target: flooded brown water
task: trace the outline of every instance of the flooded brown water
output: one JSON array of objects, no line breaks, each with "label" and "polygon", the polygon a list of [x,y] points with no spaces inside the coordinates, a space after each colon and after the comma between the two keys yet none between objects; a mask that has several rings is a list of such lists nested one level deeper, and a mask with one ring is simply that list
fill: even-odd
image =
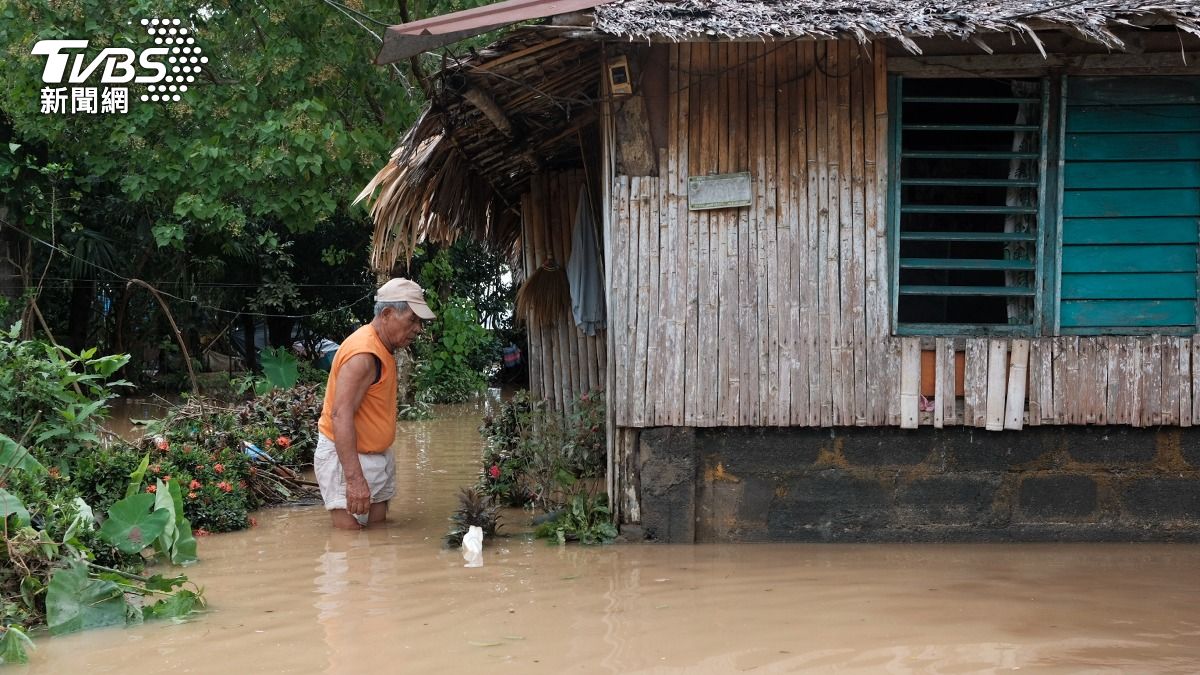
[{"label": "flooded brown water", "polygon": [[280,508],[258,512],[256,529],[201,539],[200,562],[186,572],[204,587],[212,610],[184,624],[159,624],[40,640],[28,673],[111,673],[143,668],[186,673],[535,673],[932,672],[1200,672],[1200,545],[624,545],[561,548],[529,539],[516,511],[505,528],[514,535],[488,544],[483,568],[464,570],[460,553],[440,547],[458,487],[473,482],[479,448],[478,410],[462,409],[454,416],[403,425],[397,446],[398,492],[388,526],[362,532],[333,531],[321,506]]}]

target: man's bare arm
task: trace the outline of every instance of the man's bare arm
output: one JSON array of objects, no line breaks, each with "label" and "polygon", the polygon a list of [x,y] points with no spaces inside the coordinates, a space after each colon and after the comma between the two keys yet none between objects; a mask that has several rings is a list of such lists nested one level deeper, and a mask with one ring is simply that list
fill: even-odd
[{"label": "man's bare arm", "polygon": [[358,456],[357,436],[354,424],[354,417],[367,390],[375,380],[374,356],[366,352],[355,355],[346,361],[339,370],[331,415],[337,455],[342,466],[346,481],[347,511],[351,514],[365,514],[369,512],[371,493],[363,474]]}]

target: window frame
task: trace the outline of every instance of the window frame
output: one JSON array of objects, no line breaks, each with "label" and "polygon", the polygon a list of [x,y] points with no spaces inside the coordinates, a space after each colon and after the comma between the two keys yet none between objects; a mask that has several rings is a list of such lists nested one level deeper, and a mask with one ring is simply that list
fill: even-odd
[{"label": "window frame", "polygon": [[[1033,307],[1033,323],[1020,325],[931,323],[900,323],[899,318],[900,227],[902,178],[900,174],[903,131],[902,107],[903,99],[903,83],[905,79],[947,79],[943,77],[888,74],[889,136],[889,167],[887,179],[887,213],[889,245],[890,313],[891,334],[898,336],[986,337],[993,336],[1028,337],[1045,334],[1047,323],[1046,309],[1058,305],[1046,301],[1046,284],[1058,267],[1047,269],[1048,264],[1055,265],[1057,261],[1047,261],[1049,227],[1047,223],[1053,214],[1061,214],[1061,203],[1051,212],[1047,204],[1052,200],[1061,202],[1062,190],[1057,180],[1061,172],[1055,169],[1054,179],[1048,178],[1056,160],[1061,163],[1061,151],[1064,134],[1058,133],[1057,142],[1051,147],[1051,128],[1060,129],[1053,102],[1062,102],[1055,85],[1063,79],[1040,71],[1011,79],[1039,79],[1042,86],[1040,120],[1036,227]],[[1057,323],[1056,311],[1050,320]]]},{"label": "window frame", "polygon": [[[902,324],[899,320],[899,284],[901,180],[902,114],[903,81],[915,79],[946,79],[945,75],[932,74],[924,76],[918,72],[888,73],[888,162],[886,215],[888,226],[888,269],[890,285],[889,325],[892,336],[987,337],[1003,337],[1191,335],[1200,332],[1200,269],[1198,273],[1197,324],[1192,326],[1134,327],[1069,327],[1064,329],[1061,324],[1061,300],[1063,237],[1063,209],[1068,86],[1071,77],[1088,77],[1088,72],[1048,72],[1044,68],[1023,73],[1005,73],[1005,79],[1039,78],[1043,83],[1042,122],[1041,126],[1037,226],[1037,246],[1035,266],[1034,324],[1009,327],[999,324]],[[1120,76],[1137,77],[1140,72]],[[974,75],[967,70],[963,77]],[[1200,244],[1196,252],[1200,258]]]}]

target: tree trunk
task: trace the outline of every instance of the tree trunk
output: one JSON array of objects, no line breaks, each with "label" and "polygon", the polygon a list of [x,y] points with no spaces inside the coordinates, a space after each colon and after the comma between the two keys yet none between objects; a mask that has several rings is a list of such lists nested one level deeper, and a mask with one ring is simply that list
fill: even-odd
[{"label": "tree trunk", "polygon": [[247,314],[242,314],[241,319],[244,337],[243,345],[244,349],[243,357],[247,368],[250,372],[259,373],[260,369],[256,346],[256,326],[254,316]]},{"label": "tree trunk", "polygon": [[83,350],[87,345],[93,302],[95,294],[95,280],[90,280],[73,280],[68,315],[68,332],[66,338],[66,344],[68,348],[77,353]]},{"label": "tree trunk", "polygon": [[295,322],[294,318],[286,317],[267,317],[268,342],[273,347],[290,347],[293,342],[291,338],[292,328]]},{"label": "tree trunk", "polygon": [[[0,297],[8,302],[10,310],[16,307],[24,292],[24,280],[19,265],[21,248],[15,237],[15,233],[13,229],[0,224]],[[0,221],[8,220],[8,209],[0,206]]]}]

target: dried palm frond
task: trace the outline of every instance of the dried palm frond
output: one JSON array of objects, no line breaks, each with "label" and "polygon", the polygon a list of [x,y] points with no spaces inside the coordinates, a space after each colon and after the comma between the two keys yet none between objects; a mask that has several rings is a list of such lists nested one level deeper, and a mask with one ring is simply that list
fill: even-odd
[{"label": "dried palm frond", "polygon": [[569,283],[565,269],[552,258],[548,258],[524,283],[519,290],[516,297],[517,317],[523,317],[530,325],[541,326],[549,325],[562,318],[571,305]]}]

